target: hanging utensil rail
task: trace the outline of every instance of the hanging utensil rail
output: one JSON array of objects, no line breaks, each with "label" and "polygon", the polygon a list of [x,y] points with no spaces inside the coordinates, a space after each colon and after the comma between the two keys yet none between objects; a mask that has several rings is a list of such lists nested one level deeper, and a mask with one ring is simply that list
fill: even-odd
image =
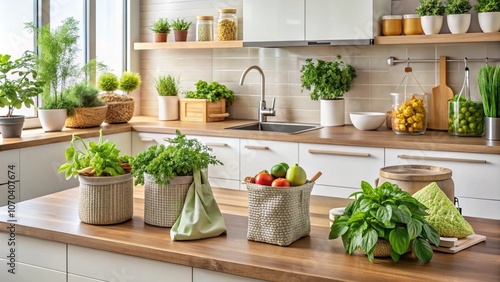
[{"label": "hanging utensil rail", "polygon": [[[387,64],[391,66],[395,64],[402,63],[428,63],[439,62],[439,59],[413,59],[409,58],[405,59],[398,59],[392,56],[387,58]],[[493,58],[486,57],[482,58],[465,58],[467,61],[472,62],[486,62],[484,63],[493,62],[500,62],[500,58]],[[450,62],[462,62],[465,60],[463,59],[448,59],[445,61]]]}]

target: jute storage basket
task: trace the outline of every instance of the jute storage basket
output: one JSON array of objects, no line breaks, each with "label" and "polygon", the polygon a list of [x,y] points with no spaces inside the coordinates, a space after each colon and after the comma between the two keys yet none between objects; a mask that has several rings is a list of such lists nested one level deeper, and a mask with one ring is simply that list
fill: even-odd
[{"label": "jute storage basket", "polygon": [[129,101],[113,102],[105,102],[108,107],[106,115],[104,122],[110,124],[123,123],[127,123],[132,118],[134,110],[134,100]]},{"label": "jute storage basket", "polygon": [[310,201],[310,195],[315,182],[309,182],[303,185],[285,188],[279,188],[247,183],[249,212],[248,219],[248,226],[247,239],[249,240],[268,243],[283,246],[287,246],[302,237],[309,235],[311,229],[309,209]]},{"label": "jute storage basket", "polygon": [[106,225],[120,223],[131,219],[133,215],[133,178],[131,174],[125,174],[120,176],[98,177],[79,176],[80,187],[79,190],[79,204],[78,209],[80,220],[86,223],[98,225]]},{"label": "jute storage basket", "polygon": [[99,107],[75,108],[75,114],[66,118],[65,127],[72,128],[82,128],[97,127],[101,125],[105,119],[107,110],[107,105]]},{"label": "jute storage basket", "polygon": [[144,173],[144,219],[147,224],[163,227],[172,227],[182,210],[186,198],[187,192],[193,180],[193,176],[177,176],[170,180],[170,185],[161,185],[156,183],[151,175]]}]

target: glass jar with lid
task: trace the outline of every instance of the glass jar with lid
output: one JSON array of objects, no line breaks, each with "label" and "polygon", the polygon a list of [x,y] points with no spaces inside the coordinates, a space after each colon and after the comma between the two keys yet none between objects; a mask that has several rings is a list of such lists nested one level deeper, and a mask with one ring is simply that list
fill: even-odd
[{"label": "glass jar with lid", "polygon": [[236,9],[219,9],[219,15],[217,23],[217,39],[220,41],[224,41],[237,40],[238,26],[238,19],[236,15]]},{"label": "glass jar with lid", "polygon": [[197,16],[196,19],[196,41],[213,41],[213,23],[214,17],[212,16]]},{"label": "glass jar with lid", "polygon": [[382,16],[382,34],[385,36],[395,36],[402,35],[403,31],[402,16],[400,15],[384,15],[386,16]]}]

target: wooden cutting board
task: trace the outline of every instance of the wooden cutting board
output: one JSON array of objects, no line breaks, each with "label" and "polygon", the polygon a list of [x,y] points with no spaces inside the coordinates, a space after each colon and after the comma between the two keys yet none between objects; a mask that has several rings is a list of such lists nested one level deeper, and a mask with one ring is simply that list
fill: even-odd
[{"label": "wooden cutting board", "polygon": [[432,95],[430,103],[428,122],[427,127],[428,129],[443,130],[448,130],[448,100],[453,98],[454,95],[453,90],[446,85],[446,56],[441,56],[439,63],[439,84],[432,89]]},{"label": "wooden cutting board", "polygon": [[486,240],[486,236],[482,235],[474,234],[464,238],[460,239],[454,238],[449,238],[441,237],[440,244],[439,248],[431,244],[432,250],[448,253],[456,253],[462,250],[472,246]]}]

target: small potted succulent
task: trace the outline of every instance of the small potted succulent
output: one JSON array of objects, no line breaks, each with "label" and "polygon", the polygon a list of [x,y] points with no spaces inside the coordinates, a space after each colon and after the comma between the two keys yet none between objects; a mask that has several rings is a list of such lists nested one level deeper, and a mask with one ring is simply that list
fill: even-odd
[{"label": "small potted succulent", "polygon": [[180,90],[179,87],[179,79],[177,79],[171,75],[160,75],[154,82],[158,95],[158,120],[177,120],[179,117],[179,102],[178,95]]},{"label": "small potted succulent", "polygon": [[[97,86],[100,90],[105,92],[99,95],[99,98],[103,100],[108,107],[105,122],[110,124],[123,123],[127,123],[133,117],[134,109],[134,99],[128,95],[130,91],[137,89],[141,83],[141,79],[139,74],[134,72],[123,72],[121,78],[119,78],[113,73],[104,71],[98,79]],[[116,93],[117,89],[123,90],[124,94]]]},{"label": "small potted succulent", "polygon": [[471,20],[471,15],[469,12],[472,7],[469,0],[449,0],[446,5],[445,10],[447,17],[447,23],[451,33],[454,34],[462,34],[467,32],[470,26]]},{"label": "small potted succulent", "polygon": [[445,13],[445,6],[443,1],[437,0],[420,0],[420,4],[416,9],[416,14],[421,17],[421,23],[424,34],[428,35],[435,34],[439,34],[443,24],[443,17]]},{"label": "small potted succulent", "polygon": [[354,199],[345,209],[343,214],[334,219],[328,239],[336,239],[341,237],[346,251],[350,254],[360,251],[366,254],[372,263],[375,257],[392,257],[393,261],[398,262],[400,257],[412,249],[418,259],[427,263],[432,259],[433,253],[430,243],[438,246],[440,241],[439,233],[433,225],[429,224],[425,218],[427,207],[414,198],[407,192],[400,189],[397,185],[386,182],[376,188],[372,188],[370,184],[364,181],[360,184],[362,191],[353,193]]},{"label": "small potted succulent", "polygon": [[174,35],[176,43],[177,42],[183,42],[187,41],[187,36],[189,27],[191,26],[192,22],[188,22],[183,19],[178,18],[178,19],[172,21],[171,23],[171,27],[174,31]]},{"label": "small potted succulent", "polygon": [[170,24],[167,18],[158,18],[157,20],[153,21],[150,27],[149,26],[150,30],[154,32],[155,38],[154,36],[155,42],[167,42],[167,36],[170,31]]},{"label": "small potted succulent", "polygon": [[311,90],[310,95],[311,100],[315,101],[319,99],[320,103],[321,126],[340,126],[345,124],[345,110],[343,95],[350,90],[355,78],[357,77],[355,68],[349,64],[343,63],[341,55],[337,55],[336,60],[332,61],[317,60],[317,63],[314,63],[312,58],[306,59],[306,63],[301,67],[301,80],[302,92],[304,89]]},{"label": "small potted succulent", "polygon": [[233,91],[229,89],[224,85],[217,82],[209,82],[201,80],[195,83],[196,90],[186,92],[185,98],[180,100],[180,121],[187,121],[208,122],[217,121],[222,121],[230,114],[226,112],[226,108],[230,106],[234,101],[235,97]]},{"label": "small potted succulent", "polygon": [[477,2],[474,6],[474,10],[478,13],[478,19],[481,30],[486,33],[495,32],[500,31],[500,0],[477,0]]},{"label": "small potted succulent", "polygon": [[144,202],[145,206],[144,217],[145,222],[152,225],[164,227],[170,227],[174,224],[183,208],[187,192],[193,180],[193,173],[207,169],[209,165],[222,165],[211,153],[212,149],[196,139],[189,139],[178,130],[176,130],[176,137],[165,140],[170,144],[167,146],[163,145],[154,145],[136,155],[132,162],[132,172],[135,178],[135,185],[144,184]]},{"label": "small potted succulent", "polygon": [[32,51],[27,51],[19,58],[11,61],[11,55],[4,55],[0,54],[0,108],[7,107],[7,112],[5,116],[0,116],[0,132],[3,138],[16,138],[21,136],[25,118],[23,115],[13,115],[14,109],[19,109],[23,105],[29,108],[34,104],[34,100],[43,90],[44,83],[40,78],[36,69],[36,56]]}]

